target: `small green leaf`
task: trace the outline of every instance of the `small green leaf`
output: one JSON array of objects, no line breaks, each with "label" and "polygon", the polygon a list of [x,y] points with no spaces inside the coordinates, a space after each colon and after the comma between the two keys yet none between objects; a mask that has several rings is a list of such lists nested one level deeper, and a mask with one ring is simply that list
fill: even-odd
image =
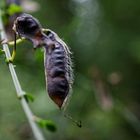
[{"label": "small green leaf", "polygon": [[24,97],[28,103],[30,101],[33,102],[34,100],[34,98],[31,94],[27,93],[24,95]]},{"label": "small green leaf", "polygon": [[46,120],[36,117],[35,116],[35,121],[43,128],[45,128],[52,132],[55,132],[56,130],[56,125],[54,124],[55,123],[50,120]]},{"label": "small green leaf", "polygon": [[4,54],[4,50],[0,49],[0,55]]},{"label": "small green leaf", "polygon": [[22,7],[18,5],[14,4],[11,4],[8,9],[7,12],[9,15],[13,15],[13,14],[22,12]]},{"label": "small green leaf", "polygon": [[45,123],[46,128],[52,132],[55,132],[56,131],[56,127],[54,123],[52,121],[48,120],[47,120],[43,123]]}]

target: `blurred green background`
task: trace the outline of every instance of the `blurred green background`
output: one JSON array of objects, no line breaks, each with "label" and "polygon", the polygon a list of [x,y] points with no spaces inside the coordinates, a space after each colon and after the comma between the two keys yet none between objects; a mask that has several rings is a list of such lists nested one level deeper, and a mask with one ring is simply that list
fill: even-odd
[{"label": "blurred green background", "polygon": [[[44,28],[49,28],[56,32],[68,45],[73,53],[72,57],[74,65],[74,71],[75,79],[73,87],[73,95],[69,105],[67,111],[73,118],[82,121],[83,127],[79,128],[70,121],[65,118],[54,103],[50,99],[47,94],[45,84],[43,57],[43,52],[39,49],[34,51],[31,43],[26,42],[21,45],[18,45],[16,58],[14,63],[16,66],[16,71],[22,86],[25,91],[35,96],[35,101],[30,105],[34,113],[43,118],[50,119],[54,121],[57,126],[57,132],[53,133],[43,130],[42,130],[47,140],[131,140],[140,140],[140,74],[140,0],[60,0],[35,0],[40,5],[40,9],[32,15],[38,18]],[[33,138],[28,123],[19,101],[16,96],[14,86],[7,66],[4,61],[4,57],[0,55],[0,140],[33,140]]]}]

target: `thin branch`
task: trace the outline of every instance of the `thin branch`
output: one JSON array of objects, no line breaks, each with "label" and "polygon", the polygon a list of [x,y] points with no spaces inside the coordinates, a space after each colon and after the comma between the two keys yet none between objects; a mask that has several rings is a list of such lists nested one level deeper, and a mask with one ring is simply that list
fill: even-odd
[{"label": "thin branch", "polygon": [[[40,130],[34,120],[34,116],[31,110],[30,109],[28,104],[25,98],[24,97],[25,93],[26,94],[22,89],[19,81],[15,71],[14,66],[12,63],[10,63],[8,64],[9,68],[12,78],[16,91],[18,97],[20,97],[20,101],[22,106],[27,118],[28,118],[29,123],[32,129],[34,136],[36,139],[37,140],[45,140]],[[0,30],[1,40],[5,40],[7,39],[4,29],[1,15],[2,15],[1,9],[0,11]],[[6,59],[12,58],[11,57],[11,56],[8,45],[6,44],[1,45],[3,46],[3,49],[5,53]]]}]

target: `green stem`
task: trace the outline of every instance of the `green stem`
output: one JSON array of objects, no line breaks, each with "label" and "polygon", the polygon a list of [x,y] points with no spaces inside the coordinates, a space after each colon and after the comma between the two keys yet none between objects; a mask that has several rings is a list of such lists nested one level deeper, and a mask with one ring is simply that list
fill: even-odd
[{"label": "green stem", "polygon": [[[20,97],[20,101],[26,116],[32,129],[34,136],[36,139],[37,140],[45,140],[40,130],[34,120],[34,119],[33,115],[34,116],[31,110],[30,109],[30,108],[23,95],[25,95],[25,93],[22,89],[16,73],[14,67],[15,66],[11,63],[8,64],[9,68],[12,78],[16,91],[18,97]],[[0,30],[1,40],[3,40],[7,39],[6,34],[5,35],[3,24],[1,15],[2,15],[1,9],[0,11]],[[12,58],[11,57],[11,56],[8,45],[6,44],[1,45],[3,46],[3,49],[5,53],[6,59]]]}]

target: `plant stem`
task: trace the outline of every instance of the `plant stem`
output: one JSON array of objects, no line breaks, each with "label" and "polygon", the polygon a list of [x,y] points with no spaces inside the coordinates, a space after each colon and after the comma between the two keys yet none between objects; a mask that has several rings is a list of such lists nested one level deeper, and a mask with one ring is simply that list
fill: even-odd
[{"label": "plant stem", "polygon": [[[22,89],[16,73],[14,67],[15,66],[11,63],[8,64],[9,68],[12,78],[16,91],[18,97],[20,97],[20,101],[26,116],[28,119],[30,126],[32,129],[34,136],[36,139],[37,140],[45,140],[40,130],[34,120],[34,116],[27,102],[24,97],[25,93],[26,94]],[[2,15],[1,9],[0,11],[0,30],[1,40],[5,40],[7,39],[4,29],[1,15]],[[3,46],[3,49],[5,53],[6,59],[12,58],[11,57],[11,56],[8,45],[6,44],[1,45]]]}]

